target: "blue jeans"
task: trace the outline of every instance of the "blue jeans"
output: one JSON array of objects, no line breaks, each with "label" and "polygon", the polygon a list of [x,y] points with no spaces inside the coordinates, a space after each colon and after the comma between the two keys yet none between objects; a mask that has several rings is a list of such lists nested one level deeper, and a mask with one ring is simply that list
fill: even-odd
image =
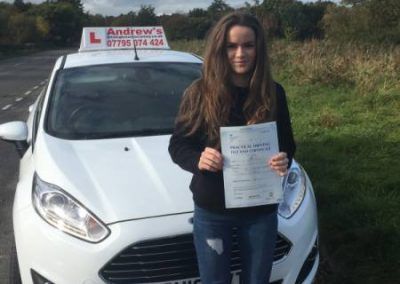
[{"label": "blue jeans", "polygon": [[231,284],[230,262],[232,243],[232,229],[236,227],[240,245],[242,267],[241,282],[245,284],[265,284],[269,283],[273,260],[273,255],[277,233],[277,212],[253,214],[244,216],[238,215],[214,213],[196,206],[195,205],[194,216],[194,241],[202,284]]}]

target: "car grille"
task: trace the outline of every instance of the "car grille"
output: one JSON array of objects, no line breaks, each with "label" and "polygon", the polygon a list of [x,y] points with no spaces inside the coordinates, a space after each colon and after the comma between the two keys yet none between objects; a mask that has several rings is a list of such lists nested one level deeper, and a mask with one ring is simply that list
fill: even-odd
[{"label": "car grille", "polygon": [[[199,277],[196,257],[192,234],[185,234],[177,236],[144,241],[136,243],[125,249],[116,256],[100,270],[100,276],[108,283],[145,283],[164,282],[182,279],[186,279]],[[274,261],[277,261],[285,257],[290,252],[291,244],[278,233],[274,254]],[[231,271],[241,270],[240,253],[236,235],[234,232],[233,237],[233,244],[231,260]]]}]

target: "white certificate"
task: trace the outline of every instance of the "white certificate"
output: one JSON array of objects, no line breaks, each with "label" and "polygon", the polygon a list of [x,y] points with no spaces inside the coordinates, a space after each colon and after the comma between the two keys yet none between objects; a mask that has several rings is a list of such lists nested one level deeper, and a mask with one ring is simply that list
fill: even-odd
[{"label": "white certificate", "polygon": [[221,127],[220,130],[222,154],[224,159],[223,173],[225,192],[225,204],[226,208],[233,208],[246,207],[278,203],[282,200],[282,188],[281,177],[267,165],[268,160],[279,151],[276,122],[268,122],[259,124],[235,127]]}]

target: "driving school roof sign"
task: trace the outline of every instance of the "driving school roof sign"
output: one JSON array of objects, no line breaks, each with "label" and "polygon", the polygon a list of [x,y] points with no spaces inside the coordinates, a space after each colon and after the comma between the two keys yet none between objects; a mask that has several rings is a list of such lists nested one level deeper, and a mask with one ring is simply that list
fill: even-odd
[{"label": "driving school roof sign", "polygon": [[159,26],[155,26],[151,27],[98,27],[84,28],[82,34],[81,45],[79,51],[101,50],[116,49],[132,49],[136,46],[137,49],[169,49],[168,42],[167,42],[163,27]]}]

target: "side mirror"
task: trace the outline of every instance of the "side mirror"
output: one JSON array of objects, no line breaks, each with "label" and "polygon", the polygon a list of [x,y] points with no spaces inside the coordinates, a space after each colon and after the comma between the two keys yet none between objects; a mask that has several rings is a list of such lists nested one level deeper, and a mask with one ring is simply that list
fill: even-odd
[{"label": "side mirror", "polygon": [[5,123],[0,125],[0,138],[7,142],[11,142],[14,143],[21,158],[28,148],[27,137],[28,139],[28,128],[25,122],[19,121],[13,121],[15,122],[11,122]]}]

